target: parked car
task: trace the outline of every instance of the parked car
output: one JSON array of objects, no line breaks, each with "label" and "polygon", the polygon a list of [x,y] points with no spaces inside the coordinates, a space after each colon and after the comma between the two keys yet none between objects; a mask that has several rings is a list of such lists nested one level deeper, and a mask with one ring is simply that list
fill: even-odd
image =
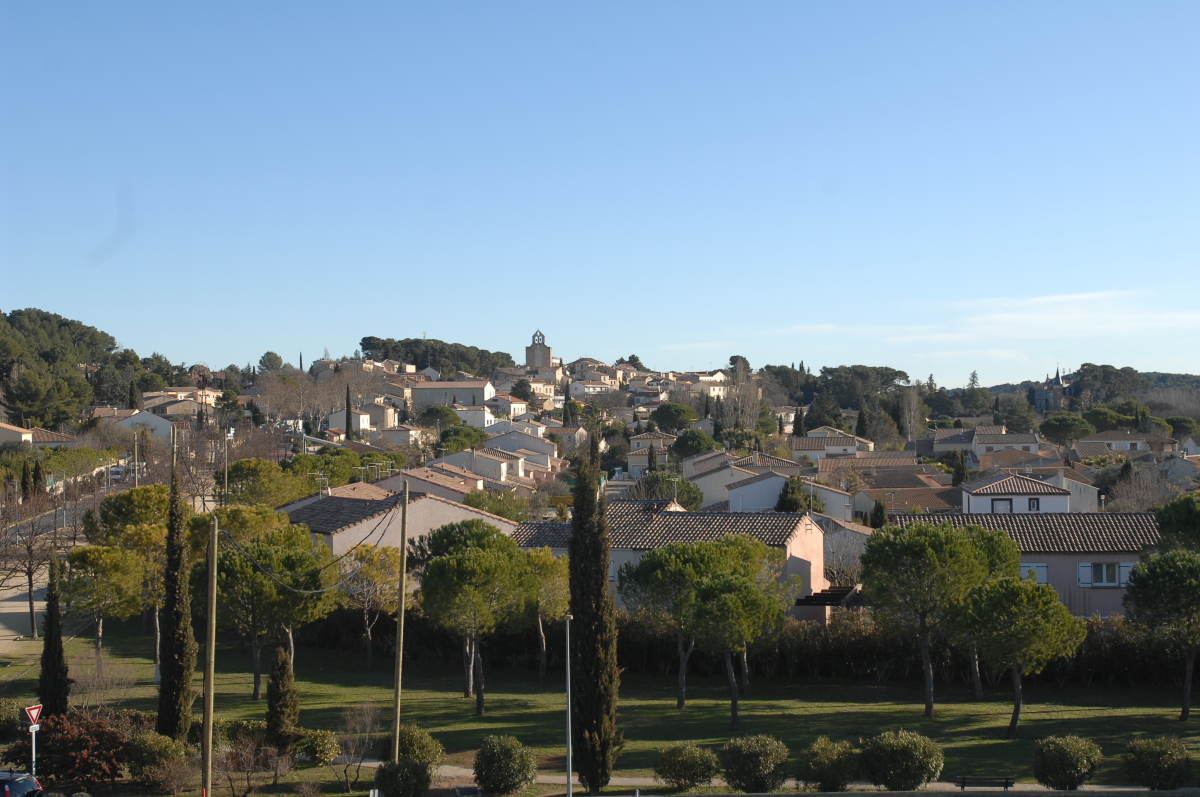
[{"label": "parked car", "polygon": [[38,781],[31,774],[15,771],[11,769],[5,771],[0,771],[0,784],[3,788],[3,797],[42,797],[43,791]]},{"label": "parked car", "polygon": [[125,468],[121,466],[112,466],[109,470],[109,476],[112,481],[117,482],[122,482],[125,480],[126,472]]}]

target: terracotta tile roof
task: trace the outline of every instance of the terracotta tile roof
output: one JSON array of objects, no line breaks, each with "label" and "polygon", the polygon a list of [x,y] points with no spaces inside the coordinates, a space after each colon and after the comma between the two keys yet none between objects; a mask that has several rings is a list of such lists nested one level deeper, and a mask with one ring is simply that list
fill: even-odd
[{"label": "terracotta tile roof", "polygon": [[756,483],[773,479],[780,479],[787,480],[789,476],[770,470],[727,485],[727,489],[731,490],[751,485]]},{"label": "terracotta tile roof", "polygon": [[905,469],[885,469],[867,473],[858,472],[865,486],[871,489],[883,489],[922,488],[931,486],[927,480],[928,476],[913,470]]},{"label": "terracotta tile roof", "polygon": [[733,465],[738,467],[747,468],[763,467],[774,468],[789,468],[793,469],[797,467],[797,463],[791,460],[782,458],[759,452],[754,452],[748,456],[733,460]]},{"label": "terracotta tile roof", "polygon": [[646,432],[636,435],[631,436],[630,440],[663,440],[665,439],[674,440],[678,438],[674,435],[657,431],[653,432]]},{"label": "terracotta tile roof", "polygon": [[306,524],[310,530],[316,533],[331,534],[376,518],[380,518],[397,507],[403,501],[402,497],[394,496],[381,500],[365,500],[358,498],[327,496],[294,510],[286,510],[291,524]]},{"label": "terracotta tile roof", "polygon": [[27,434],[31,433],[31,430],[4,423],[0,423],[0,429],[11,432],[17,432],[23,434]]},{"label": "terracotta tile roof", "polygon": [[1132,432],[1116,430],[1108,430],[1085,438],[1079,442],[1133,441],[1166,442],[1177,442],[1175,439],[1159,433],[1152,433]]},{"label": "terracotta tile roof", "polygon": [[[1153,513],[978,513],[941,516],[937,522],[948,522],[954,526],[977,525],[1006,532],[1025,553],[1137,553],[1158,544],[1159,532]],[[920,516],[898,516],[891,522],[902,525],[920,521]]]},{"label": "terracotta tile roof", "polygon": [[474,472],[443,462],[433,461],[426,464],[426,468],[437,471],[450,476],[476,482],[483,478]]},{"label": "terracotta tile roof", "polygon": [[1113,452],[1102,442],[1077,441],[1073,447],[1072,452],[1077,455],[1078,459],[1088,459],[1106,456],[1111,456]]},{"label": "terracotta tile roof", "polygon": [[[747,534],[773,547],[783,547],[804,522],[804,516],[799,514],[765,513],[690,512],[674,509],[679,505],[669,501],[634,501],[620,500],[610,503],[607,514],[610,528],[611,548],[647,550],[672,542],[686,542],[718,539],[731,534]],[[513,533],[513,539],[523,548],[548,546],[558,548],[566,548],[571,534],[571,523],[522,523]]]},{"label": "terracotta tile roof", "polygon": [[982,445],[1010,445],[1035,444],[1041,441],[1037,434],[980,434],[977,429],[974,438],[974,443]]},{"label": "terracotta tile roof", "polygon": [[334,497],[354,498],[362,500],[383,500],[397,495],[392,491],[366,482],[357,482],[330,489],[329,494]]},{"label": "terracotta tile roof", "polygon": [[823,450],[833,446],[857,446],[858,440],[853,437],[798,437],[792,436],[788,438],[789,448],[794,451]]},{"label": "terracotta tile roof", "polygon": [[895,467],[911,467],[917,466],[916,456],[910,452],[886,452],[882,453],[868,452],[858,452],[866,455],[853,458],[824,458],[818,461],[817,466],[821,473],[832,472],[844,467],[854,467],[859,469]]},{"label": "terracotta tile roof", "polygon": [[1010,474],[1005,472],[985,478],[962,484],[960,489],[972,495],[1069,495],[1070,491],[1030,477],[1019,474]]},{"label": "terracotta tile roof", "polygon": [[972,431],[977,435],[987,435],[991,434],[1002,435],[1006,433],[1006,427],[1003,425],[978,425]]},{"label": "terracotta tile roof", "polygon": [[65,443],[75,442],[76,438],[72,435],[51,431],[35,427],[29,430],[32,434],[32,442],[36,444]]},{"label": "terracotta tile roof", "polygon": [[956,487],[944,488],[923,488],[899,489],[867,489],[863,491],[873,500],[884,504],[890,512],[902,512],[918,508],[939,512],[961,512],[962,504],[961,489]]},{"label": "terracotta tile roof", "polygon": [[420,480],[441,487],[465,494],[471,492],[479,480],[476,476],[475,481],[469,482],[451,475],[427,468],[416,468],[402,472],[402,476],[416,480]]},{"label": "terracotta tile roof", "polygon": [[830,516],[818,513],[811,513],[810,516],[821,528],[823,532],[827,534],[836,532],[842,530],[847,530],[869,536],[875,531],[872,527],[848,521],[843,520]]}]

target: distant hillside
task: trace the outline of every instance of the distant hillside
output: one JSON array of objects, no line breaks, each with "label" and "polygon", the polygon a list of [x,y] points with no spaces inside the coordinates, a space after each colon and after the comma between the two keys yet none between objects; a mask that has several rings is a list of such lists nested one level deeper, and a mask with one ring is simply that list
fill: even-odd
[{"label": "distant hillside", "polygon": [[416,365],[420,370],[431,366],[442,372],[461,370],[486,378],[497,368],[510,368],[516,365],[511,355],[505,352],[493,352],[475,347],[433,339],[417,339],[413,338],[398,340],[368,336],[361,339],[360,348],[364,356],[376,360],[391,359]]},{"label": "distant hillside", "polygon": [[1196,390],[1200,390],[1200,375],[1151,372],[1140,372],[1139,375],[1150,384],[1150,389],[1171,388],[1182,388]]}]

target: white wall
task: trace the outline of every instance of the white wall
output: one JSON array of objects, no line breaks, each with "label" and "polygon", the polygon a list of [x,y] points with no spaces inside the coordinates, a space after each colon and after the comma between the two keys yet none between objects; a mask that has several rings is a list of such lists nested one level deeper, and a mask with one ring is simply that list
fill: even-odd
[{"label": "white wall", "polygon": [[993,502],[997,500],[1011,500],[1012,513],[1030,513],[1029,502],[1030,497],[1037,499],[1039,508],[1032,512],[1041,513],[1065,513],[1070,511],[1070,495],[1042,495],[1038,496],[1020,495],[986,495],[974,496],[964,491],[963,496],[963,513],[993,513],[995,504]]},{"label": "white wall", "polygon": [[737,488],[728,490],[729,510],[733,512],[759,512],[773,510],[787,481],[785,477],[763,479],[763,480]]}]

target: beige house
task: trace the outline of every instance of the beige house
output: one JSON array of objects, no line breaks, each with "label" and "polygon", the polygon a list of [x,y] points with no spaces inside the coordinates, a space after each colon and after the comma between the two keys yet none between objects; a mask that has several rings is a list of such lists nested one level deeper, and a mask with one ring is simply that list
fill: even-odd
[{"label": "beige house", "polygon": [[[360,545],[400,547],[403,497],[395,496],[381,500],[320,496],[316,500],[297,506],[282,507],[292,524],[305,524],[316,538],[326,543],[336,557]],[[481,520],[510,535],[517,524],[506,519],[437,496],[413,494],[410,487],[407,523],[408,540],[420,539],[436,528],[452,523],[474,519]]]},{"label": "beige house", "polygon": [[[785,553],[784,576],[799,576],[802,585],[801,598],[829,587],[824,572],[824,532],[810,516],[800,514],[687,512],[678,504],[670,500],[648,501],[617,500],[609,503],[606,517],[609,523],[611,548],[610,587],[616,592],[619,569],[624,565],[636,563],[645,552],[671,542],[691,542],[716,540],[732,534],[745,534]],[[518,525],[512,536],[519,546],[525,549],[549,547],[555,555],[566,555],[571,533],[571,523],[529,522]],[[822,608],[793,609],[801,619],[823,619],[829,610]],[[617,593],[618,606],[623,604]]]},{"label": "beige house", "polygon": [[496,395],[496,391],[491,382],[484,380],[477,381],[455,381],[422,383],[412,389],[412,400],[417,407],[426,407],[434,405],[452,406],[456,404],[479,406]]},{"label": "beige house", "polygon": [[[1126,581],[1140,554],[1158,544],[1159,532],[1153,513],[1041,513],[1007,514],[986,513],[948,515],[936,518],[938,522],[948,522],[955,526],[976,525],[1004,531],[1016,542],[1022,553],[1021,566],[1023,573],[1033,573],[1039,583],[1050,584],[1073,615],[1081,617],[1119,615],[1124,613],[1123,601]],[[902,516],[892,520],[902,525],[923,520],[919,517]]]},{"label": "beige house", "polygon": [[25,443],[32,444],[33,440],[32,430],[19,427],[4,423],[0,423],[0,443],[14,443],[18,444]]}]

